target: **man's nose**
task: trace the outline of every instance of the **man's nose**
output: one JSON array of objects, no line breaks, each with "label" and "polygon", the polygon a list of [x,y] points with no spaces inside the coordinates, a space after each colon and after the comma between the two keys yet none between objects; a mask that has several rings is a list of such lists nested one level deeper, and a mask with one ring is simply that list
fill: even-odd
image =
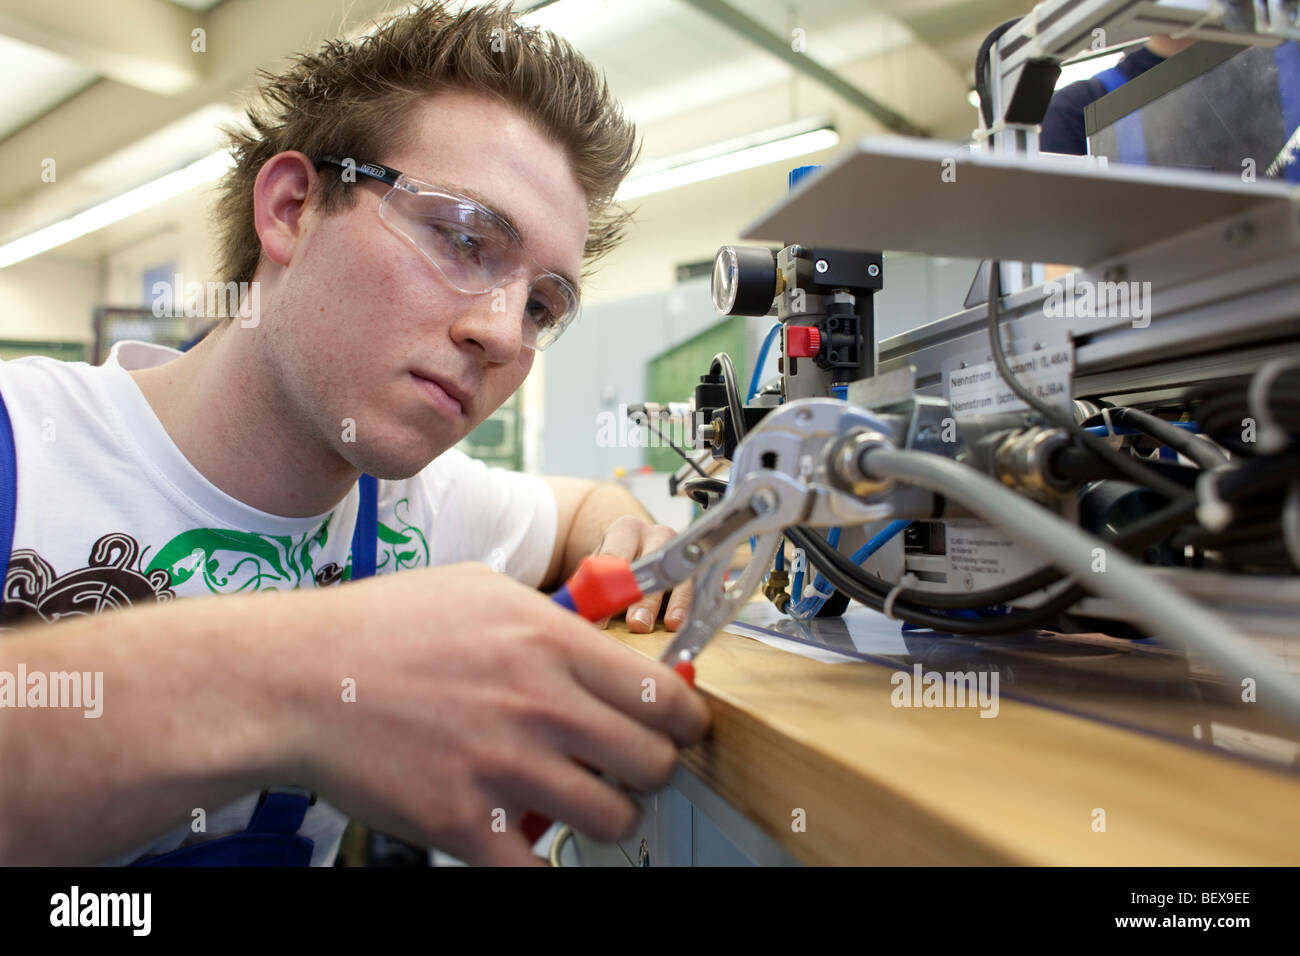
[{"label": "man's nose", "polygon": [[476,345],[482,349],[490,362],[498,364],[515,360],[523,347],[523,326],[530,288],[528,280],[522,277],[516,277],[500,287],[472,298],[455,323],[452,333],[455,340]]}]

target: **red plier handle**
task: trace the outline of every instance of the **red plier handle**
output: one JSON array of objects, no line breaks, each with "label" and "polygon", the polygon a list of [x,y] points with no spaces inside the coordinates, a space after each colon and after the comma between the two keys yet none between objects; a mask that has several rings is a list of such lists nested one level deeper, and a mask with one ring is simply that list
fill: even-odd
[{"label": "red plier handle", "polygon": [[[645,597],[632,564],[625,559],[612,555],[592,555],[583,559],[568,582],[551,595],[555,602],[592,622],[599,621],[625,609]],[[690,686],[694,687],[694,669],[689,661],[681,661],[674,668]]]}]

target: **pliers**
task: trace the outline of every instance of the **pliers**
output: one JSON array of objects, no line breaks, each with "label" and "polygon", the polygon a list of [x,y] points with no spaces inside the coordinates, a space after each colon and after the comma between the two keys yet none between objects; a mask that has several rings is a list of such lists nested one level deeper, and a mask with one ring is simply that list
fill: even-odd
[{"label": "pliers", "polygon": [[[695,584],[693,603],[683,625],[661,659],[694,685],[693,661],[720,629],[733,619],[766,577],[785,529],[797,525],[829,527],[882,520],[893,515],[888,503],[868,504],[828,480],[824,468],[818,466],[828,445],[856,426],[884,427],[846,404],[824,400],[803,400],[789,403],[767,417],[738,448],[732,470],[733,479],[724,498],[660,550],[633,562],[607,554],[585,558],[573,576],[552,598],[593,623],[627,608],[645,595],[667,590],[693,577]],[[726,579],[735,551],[748,539],[752,546],[752,557],[736,581],[728,587]]]}]

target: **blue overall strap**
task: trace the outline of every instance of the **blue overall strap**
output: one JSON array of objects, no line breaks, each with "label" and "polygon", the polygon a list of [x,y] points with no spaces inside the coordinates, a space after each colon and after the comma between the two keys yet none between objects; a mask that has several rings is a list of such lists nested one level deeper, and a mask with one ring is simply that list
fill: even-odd
[{"label": "blue overall strap", "polygon": [[16,499],[17,483],[15,446],[11,422],[2,394],[0,397],[0,609],[3,605],[8,567],[12,548],[16,511]]},{"label": "blue overall strap", "polygon": [[376,568],[377,540],[377,478],[363,473],[358,482],[360,497],[359,509],[351,546],[352,556],[351,580],[359,580],[373,575]]},{"label": "blue overall strap", "polygon": [[[263,792],[248,828],[243,831],[132,863],[139,866],[309,866],[314,848],[313,840],[295,835],[316,797],[299,792],[268,791]],[[352,542],[352,580],[373,576],[376,566],[377,544],[377,478],[363,474],[358,482],[360,497],[359,509]]]},{"label": "blue overall strap", "polygon": [[1128,81],[1129,77],[1117,67],[1112,67],[1095,75],[1094,79],[1098,80],[1108,94],[1113,92]]},{"label": "blue overall strap", "polygon": [[[1279,45],[1274,55],[1278,75],[1279,95],[1283,121],[1283,135],[1289,143],[1291,137],[1300,135],[1300,42],[1290,42]],[[1300,157],[1296,157],[1285,166],[1282,173],[1284,179],[1293,183],[1300,183]]]},{"label": "blue overall strap", "polygon": [[169,866],[203,867],[228,866],[309,866],[314,847],[314,841],[296,835],[314,798],[310,800],[304,794],[264,791],[248,827],[243,831],[134,862],[132,866],[152,867]]}]

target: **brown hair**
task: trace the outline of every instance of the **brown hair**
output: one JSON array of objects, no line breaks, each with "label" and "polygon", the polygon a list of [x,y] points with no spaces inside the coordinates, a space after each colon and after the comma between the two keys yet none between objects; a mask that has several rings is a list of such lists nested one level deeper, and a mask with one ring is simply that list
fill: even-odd
[{"label": "brown hair", "polygon": [[[637,158],[636,130],[591,64],[562,37],[517,23],[511,6],[488,5],[452,12],[439,0],[392,18],[359,41],[330,40],[315,54],[300,54],[282,74],[261,71],[263,101],[247,109],[252,131],[230,130],[236,165],[221,183],[215,214],[219,238],[219,274],[225,281],[250,282],[262,253],[253,218],[253,187],[263,163],[282,151],[298,150],[315,160],[327,155],[377,161],[408,144],[411,133],[407,119],[418,100],[444,90],[459,89],[486,93],[515,106],[565,151],[588,202],[589,229],[583,256],[591,263],[621,242],[629,216],[612,204],[616,190]],[[326,214],[351,206],[356,197],[336,174],[319,177],[315,199]]]}]

